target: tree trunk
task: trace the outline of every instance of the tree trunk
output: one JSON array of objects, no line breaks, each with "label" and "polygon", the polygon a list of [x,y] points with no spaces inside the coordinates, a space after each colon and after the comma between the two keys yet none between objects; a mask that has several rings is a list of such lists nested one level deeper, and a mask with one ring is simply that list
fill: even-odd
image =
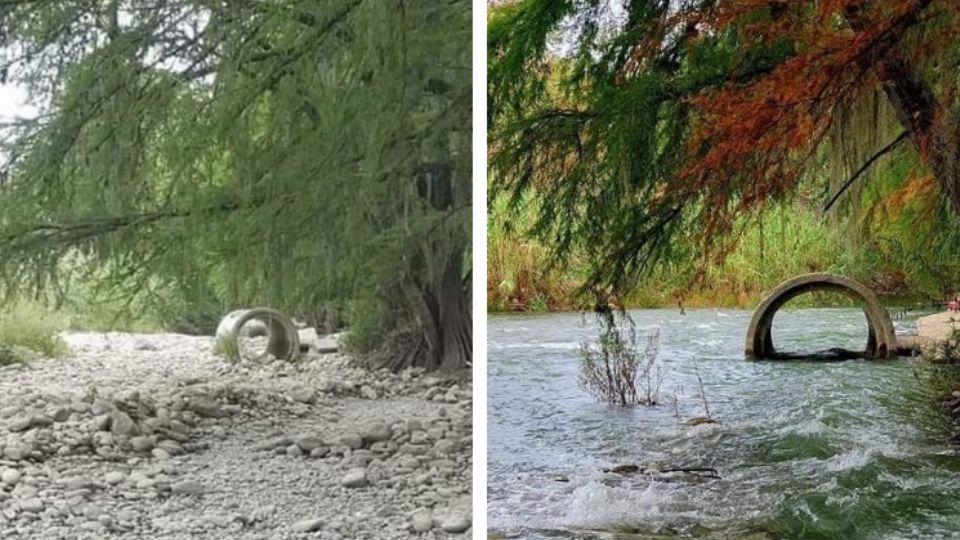
[{"label": "tree trunk", "polygon": [[[457,370],[469,367],[472,362],[472,328],[471,303],[469,294],[470,280],[464,277],[463,266],[469,243],[466,238],[459,241],[438,230],[431,230],[417,245],[410,257],[408,270],[388,292],[389,300],[403,315],[397,329],[377,356],[380,365],[396,371],[413,366],[429,369]],[[456,201],[450,167],[441,163],[424,166],[421,171],[420,195],[436,210],[443,212],[455,211]]]},{"label": "tree trunk", "polygon": [[[871,52],[859,59],[860,67],[865,70],[873,68],[899,121],[908,132],[911,140],[946,195],[955,213],[960,214],[960,140],[958,136],[958,120],[947,112],[938,101],[930,86],[896,47],[903,32],[918,21],[921,13],[933,0],[918,0],[912,12],[902,17],[893,32],[898,33],[877,44]],[[867,0],[847,4],[844,11],[845,18],[854,32],[868,31],[871,22],[866,11]]]},{"label": "tree trunk", "polygon": [[442,343],[440,365],[441,369],[460,369],[472,364],[472,325],[471,306],[462,276],[462,258],[455,257],[449,260],[440,282],[440,286],[437,292],[439,309],[438,318],[439,333]]},{"label": "tree trunk", "polygon": [[[403,318],[408,320],[385,344],[378,357],[380,366],[396,371],[409,367],[423,367],[427,369],[457,370],[469,367],[472,362],[472,326],[471,307],[466,284],[461,276],[462,264],[462,253],[456,254],[451,253],[441,272],[419,271],[412,273],[401,280],[396,290],[398,296],[397,300],[406,314]],[[436,275],[434,279],[422,280],[431,275]]]}]

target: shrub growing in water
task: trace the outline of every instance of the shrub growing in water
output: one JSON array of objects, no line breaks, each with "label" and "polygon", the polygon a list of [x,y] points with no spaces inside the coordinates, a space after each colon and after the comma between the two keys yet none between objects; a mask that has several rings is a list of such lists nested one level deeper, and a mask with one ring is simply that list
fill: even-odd
[{"label": "shrub growing in water", "polygon": [[641,351],[633,321],[625,315],[619,325],[610,314],[605,318],[602,331],[595,349],[587,342],[583,342],[578,349],[581,364],[578,382],[580,387],[591,394],[599,401],[622,405],[657,405],[659,398],[659,391],[664,375],[664,369],[658,358],[658,349],[659,332],[646,337],[646,343]]}]

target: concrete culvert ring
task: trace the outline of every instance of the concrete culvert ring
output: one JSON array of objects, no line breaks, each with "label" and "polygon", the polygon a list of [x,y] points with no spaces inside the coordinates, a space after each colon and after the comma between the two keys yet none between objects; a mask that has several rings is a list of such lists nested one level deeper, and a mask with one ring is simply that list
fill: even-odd
[{"label": "concrete culvert ring", "polygon": [[816,291],[838,291],[864,302],[864,311],[868,326],[868,339],[864,353],[864,357],[876,359],[894,357],[897,352],[897,341],[892,321],[888,313],[871,290],[859,282],[841,275],[826,273],[813,273],[799,276],[783,282],[770,293],[760,304],[755,311],[747,331],[745,349],[746,357],[754,359],[761,359],[782,357],[775,349],[771,333],[774,316],[788,301],[799,295]]},{"label": "concrete culvert ring", "polygon": [[[296,359],[300,349],[298,330],[291,319],[279,311],[269,308],[253,308],[230,312],[221,321],[216,332],[216,342],[218,351],[234,362],[243,359],[259,361],[269,354],[280,360],[289,361]],[[243,345],[243,340],[265,335],[266,346],[261,354],[251,354]]]}]

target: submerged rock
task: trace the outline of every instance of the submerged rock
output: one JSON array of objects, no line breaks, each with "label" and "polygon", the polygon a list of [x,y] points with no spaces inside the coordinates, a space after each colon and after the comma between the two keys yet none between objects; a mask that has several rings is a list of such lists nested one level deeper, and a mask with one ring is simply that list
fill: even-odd
[{"label": "submerged rock", "polygon": [[637,465],[633,464],[619,464],[621,465],[616,465],[610,468],[606,468],[602,469],[602,472],[609,473],[626,474],[630,474],[640,472],[644,470],[643,468]]},{"label": "submerged rock", "polygon": [[712,424],[719,423],[718,421],[710,417],[706,416],[696,416],[698,417],[693,417],[685,421],[684,424],[688,425],[693,426],[704,424]]}]

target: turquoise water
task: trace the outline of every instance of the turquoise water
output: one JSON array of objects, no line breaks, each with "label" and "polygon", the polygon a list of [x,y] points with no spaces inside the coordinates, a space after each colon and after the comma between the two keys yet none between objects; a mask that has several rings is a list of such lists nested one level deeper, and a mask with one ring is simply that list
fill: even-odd
[{"label": "turquoise water", "polygon": [[[493,535],[520,538],[848,538],[853,539],[960,538],[960,455],[947,440],[956,428],[938,408],[928,380],[931,368],[914,360],[749,362],[742,357],[749,311],[689,310],[685,316],[674,310],[644,310],[631,312],[640,333],[660,332],[660,358],[666,371],[658,407],[621,408],[598,403],[577,386],[576,345],[598,333],[594,317],[575,314],[491,317],[488,326],[488,523]],[[780,350],[812,351],[836,347],[862,349],[867,335],[864,314],[855,309],[808,309],[779,312],[774,323],[774,339]],[[713,481],[686,474],[624,476],[604,473],[599,470],[622,462],[660,468],[713,467],[721,478]],[[699,369],[711,415],[720,423],[689,426],[681,422],[705,414],[697,380]],[[896,321],[900,333],[911,328],[913,321]]]}]

